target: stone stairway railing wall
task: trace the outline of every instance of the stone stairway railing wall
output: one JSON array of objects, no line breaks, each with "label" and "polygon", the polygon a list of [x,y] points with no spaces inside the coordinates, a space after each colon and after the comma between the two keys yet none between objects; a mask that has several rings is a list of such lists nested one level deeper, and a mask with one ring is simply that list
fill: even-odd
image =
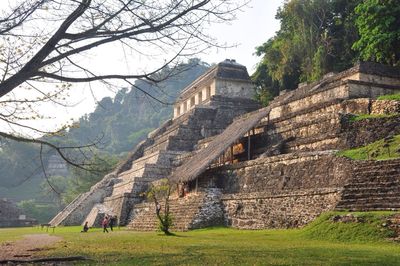
[{"label": "stone stairway railing wall", "polygon": [[115,174],[112,173],[107,175],[99,182],[94,185],[89,191],[84,193],[79,196],[72,202],[62,211],[55,216],[49,223],[54,226],[63,225],[77,225],[82,224],[87,215],[95,204],[101,202],[103,198],[111,194],[111,188],[110,184],[112,184],[115,178]]},{"label": "stone stairway railing wall", "polygon": [[[172,231],[184,231],[212,226],[220,225],[224,225],[224,219],[223,208],[221,200],[222,192],[217,188],[210,188],[196,193],[192,193],[184,198],[179,198],[171,199],[169,204],[171,216],[174,224],[171,228]],[[136,204],[130,217],[131,221],[127,228],[139,231],[153,231],[158,229],[158,225],[159,223],[156,216],[154,203],[150,202],[151,203],[144,203]],[[161,210],[164,211],[164,202],[161,202]]]}]

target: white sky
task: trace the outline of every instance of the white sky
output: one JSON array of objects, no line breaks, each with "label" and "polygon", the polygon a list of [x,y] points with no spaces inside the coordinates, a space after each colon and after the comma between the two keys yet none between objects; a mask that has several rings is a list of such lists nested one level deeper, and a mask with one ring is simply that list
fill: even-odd
[{"label": "white sky", "polygon": [[[283,0],[252,0],[249,5],[237,14],[237,20],[230,22],[230,24],[219,24],[212,26],[211,31],[209,34],[217,39],[218,43],[225,43],[228,45],[235,45],[235,47],[227,49],[219,49],[213,48],[197,56],[207,63],[217,63],[227,59],[236,59],[237,62],[246,66],[250,74],[254,71],[256,63],[260,60],[254,54],[256,47],[262,44],[274,35],[279,28],[279,22],[274,18],[278,7],[282,5]],[[58,106],[46,106],[42,111],[53,118],[42,121],[35,121],[29,124],[36,127],[50,130],[59,127],[72,119],[77,119],[85,114],[93,111],[96,105],[96,100],[99,100],[106,96],[114,97],[116,90],[111,90],[94,83],[89,86],[88,84],[82,85],[74,85],[71,92],[72,97],[69,100],[73,107],[66,108]],[[109,54],[110,50],[115,51],[116,47],[103,47],[101,58],[95,54],[90,64],[94,65],[99,71],[112,70],[111,72],[122,71],[128,67],[128,63],[118,63],[120,64],[107,63],[109,59],[116,59],[119,55]],[[138,61],[136,67],[143,66],[147,63]],[[120,53],[120,57],[125,56]]]},{"label": "white sky", "polygon": [[246,8],[237,15],[237,20],[233,21],[230,25],[218,25],[212,29],[211,35],[216,36],[220,42],[226,42],[229,44],[238,44],[238,47],[223,50],[211,49],[208,54],[200,57],[205,61],[209,63],[217,63],[227,58],[234,59],[238,62],[246,66],[250,74],[254,71],[256,63],[260,60],[252,54],[255,52],[255,47],[259,46],[272,37],[279,28],[279,21],[275,20],[275,15],[278,8],[282,5],[283,1],[281,0],[252,0],[249,5],[249,8]]},{"label": "white sky", "polygon": [[[246,66],[250,74],[254,71],[256,63],[260,60],[257,56],[253,55],[256,47],[262,44],[274,35],[279,28],[279,22],[274,18],[278,7],[282,5],[283,0],[252,0],[247,8],[244,8],[241,12],[237,14],[237,19],[229,24],[218,24],[213,27],[210,35],[216,37],[219,43],[226,43],[229,45],[235,45],[235,47],[227,49],[219,49],[213,48],[207,51],[203,54],[198,55],[202,60],[208,63],[217,63],[227,59],[236,59],[237,62]],[[87,87],[84,93],[86,100],[76,107],[67,109],[68,115],[75,118],[84,114],[93,111],[95,107],[95,103],[91,94],[87,92]],[[113,96],[113,92],[105,89],[101,91],[96,91],[96,98],[100,99],[105,96]]]}]

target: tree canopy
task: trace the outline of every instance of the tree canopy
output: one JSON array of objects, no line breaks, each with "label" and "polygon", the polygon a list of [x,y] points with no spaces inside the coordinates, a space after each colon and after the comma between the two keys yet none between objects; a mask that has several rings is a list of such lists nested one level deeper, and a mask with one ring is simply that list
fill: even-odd
[{"label": "tree canopy", "polygon": [[350,67],[358,60],[373,61],[395,66],[399,66],[400,50],[400,6],[398,0],[369,0],[365,1],[357,0],[291,0],[285,2],[278,11],[276,17],[280,22],[280,29],[275,36],[256,49],[256,54],[261,58],[256,71],[252,77],[258,87],[258,98],[267,104],[270,99],[282,90],[293,89],[301,82],[310,82],[320,79],[325,73],[342,71]]},{"label": "tree canopy", "polygon": [[354,49],[360,52],[360,58],[363,60],[368,60],[391,65],[398,66],[400,65],[400,2],[397,0],[365,0],[356,7],[355,12],[357,16],[356,22],[360,35],[360,39],[355,42],[353,46]]}]

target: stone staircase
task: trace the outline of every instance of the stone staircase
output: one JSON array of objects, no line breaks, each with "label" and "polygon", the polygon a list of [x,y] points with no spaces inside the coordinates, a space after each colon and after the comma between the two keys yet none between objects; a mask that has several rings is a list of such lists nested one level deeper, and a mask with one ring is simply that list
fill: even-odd
[{"label": "stone staircase", "polygon": [[[216,188],[210,188],[196,193],[192,193],[182,198],[171,199],[169,203],[170,211],[173,221],[172,231],[183,231],[215,225],[222,225],[224,221],[223,209],[221,201],[221,191]],[[131,214],[131,222],[128,226],[129,229],[139,231],[153,231],[158,229],[158,220],[156,216],[154,203],[145,202],[147,203],[136,204],[135,208]],[[164,206],[162,202],[162,206],[161,210],[164,211]]]},{"label": "stone staircase", "polygon": [[344,187],[342,194],[341,199],[336,207],[337,210],[368,211],[377,210],[400,210],[400,159],[394,160],[357,162],[353,170],[353,176]]},{"label": "stone staircase", "polygon": [[60,212],[54,217],[52,219],[49,223],[54,226],[55,226],[59,225],[62,221],[66,219],[66,218],[77,206],[82,199],[83,198],[85,198],[89,192],[85,192],[77,196],[71,203],[66,206],[62,212]]},{"label": "stone staircase", "polygon": [[[160,179],[167,177],[170,173],[172,168],[171,162],[174,157],[181,154],[181,152],[160,150],[140,158],[132,163],[132,168],[119,174],[115,180],[112,188],[112,192],[110,196],[104,198],[102,205],[96,208],[106,210],[112,215],[117,215],[120,224],[123,225],[127,223],[127,213],[134,203],[141,201],[143,197],[141,193],[145,192],[151,182]],[[90,213],[87,219],[91,216],[90,221],[94,222],[99,220],[99,218],[94,216],[104,216],[104,213],[95,211]]]},{"label": "stone staircase", "polygon": [[73,225],[80,224],[89,218],[94,223],[99,220],[99,216],[104,216],[103,210],[107,210],[110,214],[117,215],[121,226],[129,222],[129,213],[134,206],[143,200],[142,193],[146,191],[151,182],[168,176],[176,165],[174,159],[186,152],[192,151],[199,140],[218,134],[231,123],[233,118],[247,111],[247,108],[256,108],[243,106],[228,108],[220,108],[213,106],[197,106],[180,117],[166,122],[159,128],[149,134],[147,139],[138,144],[125,163],[119,166],[114,173],[110,174],[111,178],[105,178],[92,187],[90,191],[81,195],[50,221],[54,225]]},{"label": "stone staircase", "polygon": [[180,156],[183,153],[192,150],[199,140],[203,138],[202,131],[205,124],[211,126],[216,113],[216,109],[208,107],[196,107],[188,113],[181,117],[167,124],[155,134],[151,136],[151,140],[149,145],[143,149],[143,156],[131,162],[130,168],[120,173],[114,181],[111,194],[103,199],[102,203],[89,213],[87,218],[94,223],[99,220],[99,217],[105,215],[100,210],[106,210],[112,215],[116,215],[119,219],[119,224],[124,225],[129,222],[128,214],[130,209],[143,200],[142,192],[147,191],[149,184],[153,181],[168,177],[173,168],[172,162],[176,156]]},{"label": "stone staircase", "polygon": [[154,143],[144,150],[144,155],[147,155],[159,150],[182,151],[191,151],[193,147],[200,139],[204,138],[204,132],[202,135],[202,129],[207,126],[211,127],[217,111],[213,108],[205,107],[196,107],[185,116],[174,121],[171,125],[166,128],[165,132],[159,135],[154,138]]},{"label": "stone staircase", "polygon": [[77,197],[51,220],[49,223],[53,226],[66,225],[74,225],[81,224],[86,216],[86,214],[90,212],[91,209],[94,204],[100,202],[102,198],[103,198],[111,193],[109,186],[109,184],[113,182],[115,175],[114,173],[109,173],[111,174],[106,175],[102,180],[93,186],[91,188],[89,191],[81,194]]},{"label": "stone staircase", "polygon": [[[172,231],[186,231],[190,229],[190,225],[196,215],[201,207],[205,196],[205,192],[200,192],[198,193],[189,195],[183,198],[171,199],[169,203],[170,211],[173,221]],[[146,203],[135,204],[135,213],[132,214],[132,218],[131,222],[127,227],[130,229],[138,231],[153,231],[158,229],[158,220],[155,213],[155,208],[154,203],[150,202],[151,203],[146,202]],[[163,202],[160,202],[162,211],[164,210],[164,206]]]}]

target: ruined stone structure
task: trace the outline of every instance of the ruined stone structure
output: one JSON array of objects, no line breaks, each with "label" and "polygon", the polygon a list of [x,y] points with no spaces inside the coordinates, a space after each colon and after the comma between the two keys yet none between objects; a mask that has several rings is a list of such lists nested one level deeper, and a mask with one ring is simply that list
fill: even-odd
[{"label": "ruined stone structure", "polygon": [[[195,81],[196,86],[192,86],[185,90],[178,101],[178,108],[184,101],[188,109],[182,108],[182,112],[178,112],[173,119],[167,121],[159,128],[149,134],[147,139],[140,143],[131,154],[127,161],[121,165],[117,169],[91,188],[91,190],[79,196],[52,220],[50,224],[57,225],[61,224],[68,225],[79,224],[86,220],[91,225],[96,225],[105,214],[117,216],[120,224],[124,225],[129,223],[137,205],[143,201],[143,194],[147,189],[150,182],[168,177],[175,166],[174,160],[183,156],[187,153],[193,151],[200,140],[219,134],[232,122],[233,118],[260,108],[259,104],[250,97],[254,92],[249,76],[245,67],[231,60],[227,60],[212,68]],[[194,96],[196,100],[194,105],[190,105],[190,101]]]},{"label": "ruined stone structure", "polygon": [[[95,225],[105,212],[117,215],[121,223],[135,230],[154,230],[157,224],[152,203],[146,202],[141,193],[146,190],[150,182],[167,176],[175,184],[185,184],[190,190],[183,199],[174,194],[170,202],[176,230],[185,230],[220,224],[241,228],[257,229],[262,228],[284,228],[304,225],[325,211],[337,209],[368,210],[400,209],[400,160],[376,161],[353,161],[336,155],[337,150],[360,146],[394,134],[400,134],[400,102],[375,100],[380,95],[400,92],[400,74],[396,69],[372,63],[362,63],[342,73],[327,76],[319,82],[304,84],[295,90],[276,97],[270,106],[256,110],[257,106],[250,98],[251,88],[245,68],[233,61],[225,61],[212,69],[183,91],[174,108],[174,118],[149,135],[147,140],[138,145],[126,162],[90,190],[78,198],[52,220],[52,224],[76,224],[88,220]],[[389,114],[395,115],[380,119],[371,119],[354,122],[349,119],[354,114]]]},{"label": "ruined stone structure", "polygon": [[49,176],[68,176],[69,174],[67,164],[59,155],[54,154],[50,156],[48,160],[46,170],[46,174]]},{"label": "ruined stone structure", "polygon": [[37,224],[36,220],[28,217],[24,214],[22,210],[17,207],[13,202],[5,198],[1,199],[0,200],[0,227],[14,227],[31,226]]}]

